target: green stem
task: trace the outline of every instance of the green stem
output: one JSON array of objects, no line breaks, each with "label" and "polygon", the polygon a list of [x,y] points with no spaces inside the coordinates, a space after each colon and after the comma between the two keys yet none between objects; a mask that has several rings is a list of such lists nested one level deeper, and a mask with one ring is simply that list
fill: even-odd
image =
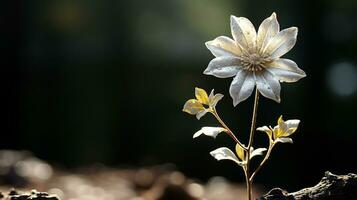
[{"label": "green stem", "polygon": [[245,169],[248,178],[247,183],[248,200],[251,200],[252,198],[252,185],[253,179],[250,178],[250,169],[249,171],[250,165],[250,150],[253,144],[254,138],[255,129],[256,123],[257,114],[259,97],[259,93],[258,89],[255,89],[255,94],[253,112],[251,125],[249,141],[247,149],[247,158],[246,171]]}]

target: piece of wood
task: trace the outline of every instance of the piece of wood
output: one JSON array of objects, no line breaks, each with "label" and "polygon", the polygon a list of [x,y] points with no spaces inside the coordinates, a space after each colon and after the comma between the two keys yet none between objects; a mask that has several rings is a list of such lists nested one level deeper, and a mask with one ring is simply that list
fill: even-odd
[{"label": "piece of wood", "polygon": [[321,181],[315,186],[303,189],[296,192],[289,193],[279,188],[275,188],[259,199],[260,200],[357,200],[357,175],[350,173],[347,175],[335,175],[330,172],[325,172],[325,174]]},{"label": "piece of wood", "polygon": [[51,195],[48,194],[43,192],[39,192],[35,190],[33,190],[28,194],[19,194],[16,190],[12,189],[7,195],[0,192],[0,200],[38,200],[60,200],[58,197]]}]

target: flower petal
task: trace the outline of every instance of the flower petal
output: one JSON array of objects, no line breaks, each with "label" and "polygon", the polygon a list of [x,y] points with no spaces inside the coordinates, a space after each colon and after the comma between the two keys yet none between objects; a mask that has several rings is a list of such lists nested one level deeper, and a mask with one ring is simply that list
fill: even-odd
[{"label": "flower petal", "polygon": [[208,96],[205,90],[204,90],[200,88],[196,87],[195,90],[195,94],[196,98],[200,103],[208,105],[209,101]]},{"label": "flower petal", "polygon": [[280,95],[281,87],[279,82],[271,73],[267,71],[264,71],[260,73],[255,73],[255,76],[257,87],[261,94],[266,97],[274,100],[279,103],[280,103]]},{"label": "flower petal", "polygon": [[256,39],[257,35],[256,31],[253,25],[247,18],[231,16],[231,29],[232,35],[234,39],[241,47],[242,48],[246,50],[253,49],[255,48]]},{"label": "flower petal", "polygon": [[275,140],[276,143],[280,143],[278,142],[283,143],[293,143],[293,140],[291,138],[283,137],[284,138],[279,138]]},{"label": "flower petal", "polygon": [[306,76],[305,72],[299,68],[295,62],[291,60],[287,59],[279,59],[265,65],[268,67],[266,69],[272,73],[282,82],[295,82],[302,78]]},{"label": "flower petal", "polygon": [[292,28],[288,28],[281,31],[269,41],[264,52],[265,53],[269,55],[273,59],[279,58],[280,57],[292,49],[296,42],[298,30],[296,27],[290,27]]},{"label": "flower petal", "polygon": [[216,138],[216,137],[219,133],[227,131],[225,128],[219,127],[203,127],[193,135],[193,138],[195,138],[203,134],[207,136],[209,136],[215,138]]},{"label": "flower petal", "polygon": [[215,57],[226,56],[238,56],[242,55],[242,51],[239,46],[236,45],[235,41],[225,36],[220,36],[215,39],[211,41],[206,42],[205,44],[206,46],[211,52]]},{"label": "flower petal", "polygon": [[280,27],[279,26],[278,20],[277,22],[275,11],[271,16],[263,21],[259,27],[257,37],[257,47],[259,51],[263,50],[266,46],[271,38],[275,36],[279,31]]},{"label": "flower petal", "polygon": [[230,87],[230,94],[233,100],[233,105],[235,106],[241,102],[245,100],[251,95],[253,90],[255,86],[255,83],[253,74],[244,70],[240,70],[242,71],[239,71],[235,78],[233,80]]},{"label": "flower petal", "polygon": [[234,153],[229,149],[225,147],[222,147],[215,150],[210,152],[210,153],[213,157],[219,161],[222,160],[231,160],[235,162],[239,165],[242,165],[242,162],[240,162]]},{"label": "flower petal", "polygon": [[259,155],[263,155],[264,153],[267,149],[265,148],[260,148],[253,150],[255,149],[251,148],[250,159],[254,157]]},{"label": "flower petal", "polygon": [[237,74],[241,67],[241,61],[239,58],[235,57],[219,57],[210,61],[210,62],[207,68],[205,69],[204,74],[209,75],[213,75],[219,78],[226,78],[235,76]]},{"label": "flower petal", "polygon": [[199,111],[203,111],[205,109],[202,104],[195,99],[191,99],[189,100],[184,104],[183,111],[193,115],[196,115]]}]

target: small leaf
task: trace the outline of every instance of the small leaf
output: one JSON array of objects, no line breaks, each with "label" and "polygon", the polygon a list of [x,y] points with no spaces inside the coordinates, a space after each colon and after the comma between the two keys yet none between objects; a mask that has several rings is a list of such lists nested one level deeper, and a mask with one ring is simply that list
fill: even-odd
[{"label": "small leaf", "polygon": [[193,135],[193,138],[195,138],[203,134],[207,136],[209,136],[215,138],[216,138],[216,137],[219,133],[227,131],[227,130],[221,127],[203,127]]},{"label": "small leaf", "polygon": [[229,149],[225,147],[222,147],[215,150],[210,152],[210,153],[213,157],[219,161],[222,160],[230,160],[235,162],[239,165],[242,165],[242,162],[240,162],[234,153]]},{"label": "small leaf", "polygon": [[267,149],[265,148],[260,148],[253,150],[255,149],[251,148],[250,159],[254,157],[259,155],[263,155],[264,153]]},{"label": "small leaf", "polygon": [[272,138],[272,134],[273,134],[271,129],[269,127],[265,126],[261,127],[258,127],[256,130],[258,131],[265,132],[268,136],[271,140]]},{"label": "small leaf", "polygon": [[207,95],[206,91],[200,88],[196,87],[195,90],[195,94],[196,98],[200,103],[208,105],[209,103],[208,95]]},{"label": "small leaf", "polygon": [[223,95],[219,93],[218,93],[214,95],[214,90],[213,88],[209,96],[209,105],[211,108],[215,108],[218,102],[219,101],[225,96]]},{"label": "small leaf", "polygon": [[199,112],[205,110],[205,109],[202,104],[195,99],[191,99],[189,100],[188,100],[185,104],[183,108],[183,111],[188,113],[192,115],[196,115]]},{"label": "small leaf", "polygon": [[196,117],[199,121],[200,119],[200,118],[204,116],[208,111],[209,110],[205,109],[201,111],[199,111],[196,115]]},{"label": "small leaf", "polygon": [[209,101],[211,101],[211,100],[214,96],[214,89],[212,89],[208,98],[209,98]]},{"label": "small leaf", "polygon": [[273,134],[274,140],[280,137],[282,137],[280,136],[284,133],[283,132],[279,125],[278,125],[276,126],[275,126],[273,130]]},{"label": "small leaf", "polygon": [[277,138],[282,137],[288,129],[288,127],[284,120],[283,119],[282,115],[281,115],[278,120],[278,123],[277,128],[278,126],[278,131],[276,133],[274,137]]},{"label": "small leaf", "polygon": [[282,125],[284,122],[282,115],[281,115],[278,120],[278,125]]},{"label": "small leaf", "polygon": [[275,140],[276,143],[280,143],[278,142],[283,143],[293,143],[293,140],[291,138],[283,137],[281,138],[279,138]]},{"label": "small leaf", "polygon": [[286,132],[281,136],[287,137],[285,136],[289,136],[294,133],[297,129],[299,125],[300,121],[301,120],[294,119],[296,120],[287,120],[285,123],[287,127],[287,128]]},{"label": "small leaf", "polygon": [[235,147],[235,149],[239,159],[243,161],[245,161],[245,150],[237,143]]},{"label": "small leaf", "polygon": [[288,120],[286,121],[282,120],[282,119],[281,115],[278,121],[278,125],[274,127],[273,132],[274,140],[279,139],[277,138],[287,137],[294,133],[297,129],[299,125],[300,122],[301,121],[296,119],[292,120]]}]

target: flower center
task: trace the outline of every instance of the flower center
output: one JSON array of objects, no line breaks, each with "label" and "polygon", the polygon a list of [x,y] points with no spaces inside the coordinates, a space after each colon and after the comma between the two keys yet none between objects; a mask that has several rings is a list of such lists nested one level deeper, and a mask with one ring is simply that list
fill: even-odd
[{"label": "flower center", "polygon": [[255,53],[251,54],[250,54],[243,58],[243,60],[242,64],[244,69],[250,71],[261,71],[265,68],[264,64],[268,61],[267,59],[260,55]]}]

